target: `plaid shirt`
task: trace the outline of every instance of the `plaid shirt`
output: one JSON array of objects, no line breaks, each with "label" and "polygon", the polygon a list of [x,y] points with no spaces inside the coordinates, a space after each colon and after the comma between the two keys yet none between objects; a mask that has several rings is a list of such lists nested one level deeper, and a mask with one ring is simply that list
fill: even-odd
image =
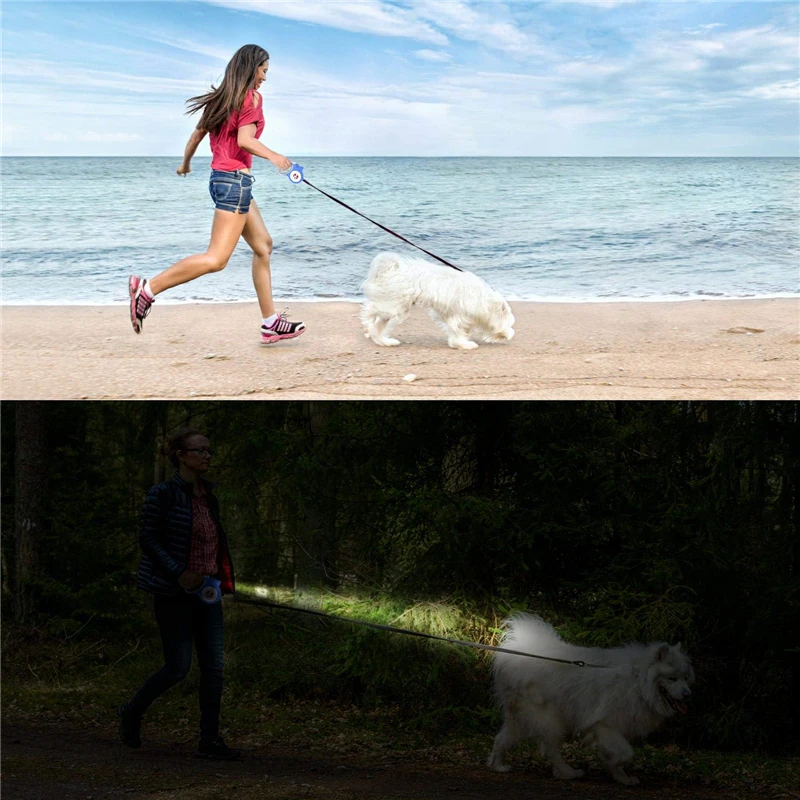
[{"label": "plaid shirt", "polygon": [[210,506],[204,489],[201,489],[201,494],[192,496],[192,533],[190,553],[187,565],[187,569],[200,574],[211,576],[216,575],[219,570],[218,560],[219,546],[219,532],[212,516]]}]

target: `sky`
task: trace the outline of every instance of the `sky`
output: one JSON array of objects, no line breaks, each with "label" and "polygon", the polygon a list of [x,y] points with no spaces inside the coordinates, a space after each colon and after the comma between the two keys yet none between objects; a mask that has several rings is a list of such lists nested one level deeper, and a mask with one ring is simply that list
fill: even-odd
[{"label": "sky", "polygon": [[[468,0],[204,0],[200,2],[2,2],[2,154],[10,156],[180,156],[200,115],[186,116],[186,100],[218,84],[233,53],[243,44],[259,44],[270,53],[270,75],[261,88],[267,124],[260,141],[291,158],[310,156],[798,156],[800,61],[796,2],[644,2],[640,0],[570,0],[483,2]],[[207,137],[196,155],[210,156]]]}]

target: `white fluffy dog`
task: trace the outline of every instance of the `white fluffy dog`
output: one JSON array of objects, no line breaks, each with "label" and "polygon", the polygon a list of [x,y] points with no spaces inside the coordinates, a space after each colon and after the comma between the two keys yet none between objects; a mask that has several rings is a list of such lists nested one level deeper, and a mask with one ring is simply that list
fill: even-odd
[{"label": "white fluffy dog", "polygon": [[687,713],[686,701],[691,695],[690,685],[694,680],[694,671],[680,644],[672,646],[665,643],[641,644],[634,643],[611,649],[579,647],[566,643],[548,623],[535,616],[520,613],[507,620],[508,629],[501,646],[510,649],[590,664],[605,665],[601,668],[576,666],[496,652],[493,667],[493,689],[504,713],[504,721],[486,765],[503,773],[510,768],[503,764],[506,751],[523,739],[533,739],[539,741],[541,754],[551,762],[555,778],[569,779],[581,777],[584,773],[567,765],[561,755],[562,741],[576,737],[595,749],[616,780],[627,785],[637,785],[638,779],[625,774],[624,766],[632,760],[634,753],[628,739],[645,737],[673,715]]},{"label": "white fluffy dog", "polygon": [[387,346],[399,345],[400,341],[389,336],[390,329],[406,317],[411,307],[416,304],[426,309],[431,317],[442,326],[447,334],[450,348],[473,349],[479,347],[472,337],[479,337],[488,342],[510,340],[514,334],[514,317],[508,304],[501,295],[472,272],[461,272],[441,264],[428,262],[422,259],[404,257],[395,253],[383,252],[374,258],[362,287],[365,297],[361,313],[361,320],[368,338],[377,344]]}]

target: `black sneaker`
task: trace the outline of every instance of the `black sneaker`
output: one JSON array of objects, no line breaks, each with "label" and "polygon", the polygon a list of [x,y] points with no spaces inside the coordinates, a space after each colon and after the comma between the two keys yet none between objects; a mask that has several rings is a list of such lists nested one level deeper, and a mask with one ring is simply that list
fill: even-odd
[{"label": "black sneaker", "polygon": [[141,717],[134,714],[130,711],[127,703],[123,703],[118,707],[117,714],[120,720],[119,727],[119,735],[122,742],[130,748],[140,748],[141,744]]},{"label": "black sneaker", "polygon": [[216,739],[209,743],[200,742],[197,754],[198,757],[214,760],[224,760],[231,761],[239,758],[241,751],[236,749],[232,749],[227,746],[222,738],[218,736]]}]

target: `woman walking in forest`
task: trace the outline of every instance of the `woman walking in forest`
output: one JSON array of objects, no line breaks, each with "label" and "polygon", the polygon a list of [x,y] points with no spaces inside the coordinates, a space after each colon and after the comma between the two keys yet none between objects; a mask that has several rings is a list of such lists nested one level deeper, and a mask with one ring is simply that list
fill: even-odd
[{"label": "woman walking in forest", "polygon": [[281,170],[288,170],[292,163],[290,159],[268,148],[258,141],[264,127],[263,103],[258,89],[265,80],[269,66],[269,54],[258,45],[245,45],[236,52],[228,64],[220,86],[203,95],[190,98],[188,114],[203,109],[202,116],[186,147],[183,162],[176,172],[184,176],[190,172],[190,161],[201,141],[209,132],[212,157],[209,191],[215,205],[210,244],[205,253],[186,257],[149,280],[135,274],[129,277],[130,314],[134,332],[141,333],[144,319],[150,312],[157,296],[166,290],[212,272],[220,271],[226,266],[241,235],[253,251],[252,276],[262,316],[261,343],[268,344],[298,336],[306,329],[302,322],[290,322],[284,315],[276,313],[272,296],[270,264],[272,241],[251,191],[255,178],[250,174],[253,154],[268,160]]},{"label": "woman walking in forest", "polygon": [[200,671],[200,741],[197,756],[230,761],[239,757],[240,751],[229,748],[219,735],[219,720],[223,681],[223,619],[222,602],[206,603],[196,593],[208,576],[219,579],[221,594],[232,594],[235,588],[233,568],[226,537],[220,522],[218,502],[212,491],[213,485],[203,477],[209,468],[212,452],[208,438],[197,430],[185,430],[172,437],[168,446],[168,455],[176,470],[173,477],[150,488],[144,503],[140,536],[142,555],[138,572],[137,586],[153,595],[153,605],[163,647],[164,665],[146,680],[131,701],[122,704],[118,709],[120,738],[129,748],[141,747],[141,721],[145,712],[158,697],[187,676],[191,665],[193,640],[196,649]]}]

